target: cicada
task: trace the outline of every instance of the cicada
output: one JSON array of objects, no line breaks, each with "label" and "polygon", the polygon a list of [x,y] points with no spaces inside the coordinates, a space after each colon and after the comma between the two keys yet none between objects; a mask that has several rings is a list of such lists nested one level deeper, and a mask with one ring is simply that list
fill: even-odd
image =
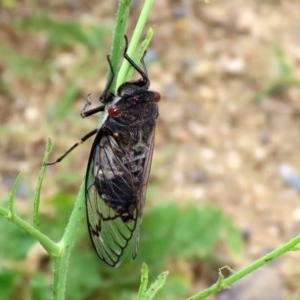
[{"label": "cicada", "polygon": [[89,110],[83,109],[81,116],[87,117],[102,111],[104,115],[101,125],[86,134],[57,160],[46,165],[58,163],[76,147],[92,136],[96,135],[89,156],[85,180],[85,193],[87,224],[90,237],[95,250],[101,260],[111,267],[117,267],[121,262],[127,252],[126,249],[131,249],[132,260],[136,257],[138,248],[140,226],[151,165],[154,146],[155,127],[158,116],[158,107],[157,103],[160,99],[160,93],[149,90],[150,83],[143,56],[141,60],[142,69],[127,55],[128,42],[125,35],[125,48],[123,53],[124,57],[129,63],[142,77],[138,80],[126,82],[119,87],[116,96],[109,91],[115,75],[109,56],[107,58],[111,73],[111,77],[99,99],[101,103],[98,107]]}]

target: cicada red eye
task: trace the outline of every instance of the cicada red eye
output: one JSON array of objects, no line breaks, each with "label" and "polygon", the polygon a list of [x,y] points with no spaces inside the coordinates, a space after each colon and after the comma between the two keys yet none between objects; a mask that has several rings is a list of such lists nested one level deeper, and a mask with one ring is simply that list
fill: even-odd
[{"label": "cicada red eye", "polygon": [[121,114],[122,110],[118,107],[115,105],[110,105],[108,108],[108,112],[109,116],[113,117],[117,117]]},{"label": "cicada red eye", "polygon": [[161,98],[161,97],[160,93],[159,93],[155,91],[154,94],[154,100],[155,102],[159,102]]}]

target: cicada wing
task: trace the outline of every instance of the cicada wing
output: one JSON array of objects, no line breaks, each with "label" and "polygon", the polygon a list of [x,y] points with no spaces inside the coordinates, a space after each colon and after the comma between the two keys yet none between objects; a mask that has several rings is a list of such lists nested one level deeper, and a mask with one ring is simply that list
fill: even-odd
[{"label": "cicada wing", "polygon": [[147,186],[151,165],[154,143],[154,130],[147,141],[138,146],[138,153],[134,153],[132,149],[125,151],[121,149],[112,135],[106,134],[100,129],[93,144],[89,160],[87,169],[85,190],[86,194],[87,220],[90,236],[95,249],[100,259],[112,267],[116,267],[122,260],[126,251],[127,246],[132,243],[132,258],[136,258],[139,242],[139,233],[142,213],[145,201]]},{"label": "cicada wing", "polygon": [[100,130],[96,137],[92,147],[87,169],[85,188],[87,220],[90,237],[94,247],[100,259],[110,266],[117,267],[124,257],[125,251],[133,236],[137,228],[139,216],[138,208],[133,200],[133,195],[136,195],[136,188],[131,171],[126,168],[121,159],[113,137],[105,134]]},{"label": "cicada wing", "polygon": [[144,158],[142,162],[142,166],[143,166],[140,171],[138,176],[135,177],[139,179],[139,183],[137,191],[138,195],[137,197],[138,201],[137,206],[138,219],[137,222],[138,222],[137,229],[134,234],[134,247],[132,255],[133,260],[137,255],[139,244],[139,236],[141,220],[142,215],[145,202],[146,195],[148,182],[151,168],[153,153],[155,137],[155,130],[153,130],[152,134],[151,134],[149,139],[147,148],[145,148],[145,154]]},{"label": "cicada wing", "polygon": [[139,205],[139,213],[142,214],[143,209],[145,202],[147,187],[151,168],[153,153],[155,137],[155,130],[153,130],[148,142],[147,152],[143,163],[143,167],[141,170],[141,174],[140,179],[141,177],[140,185],[138,190],[139,200],[140,198]]}]

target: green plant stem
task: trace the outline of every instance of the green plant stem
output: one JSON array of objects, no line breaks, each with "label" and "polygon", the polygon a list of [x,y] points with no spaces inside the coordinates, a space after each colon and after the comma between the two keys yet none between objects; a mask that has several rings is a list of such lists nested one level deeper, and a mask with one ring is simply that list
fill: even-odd
[{"label": "green plant stem", "polygon": [[30,224],[23,220],[15,214],[11,214],[11,212],[1,207],[0,208],[0,215],[9,220],[15,224],[39,241],[49,254],[55,257],[55,256],[59,256],[61,252],[61,249],[59,245],[58,245],[45,235],[35,228]]},{"label": "green plant stem", "polygon": [[223,289],[228,287],[240,279],[251,273],[255,270],[285,253],[295,249],[297,249],[297,247],[300,242],[300,235],[297,236],[278,248],[252,263],[250,265],[235,273],[223,280],[219,281],[208,288],[190,297],[189,300],[198,300],[203,299],[222,290]]},{"label": "green plant stem", "polygon": [[[110,57],[112,64],[112,65],[114,72],[119,69],[120,59],[121,61],[122,46],[124,42],[124,37],[126,28],[127,20],[129,13],[132,0],[120,0],[117,12],[116,21],[116,26],[114,30],[113,37],[112,45],[110,53]],[[116,86],[117,76],[115,76],[114,80],[110,88],[110,91],[116,94],[116,90],[117,90]],[[107,81],[108,83],[111,76],[110,69],[107,77]]]},{"label": "green plant stem", "polygon": [[[136,49],[142,34],[144,28],[148,18],[153,2],[153,0],[145,0],[143,7],[136,26],[133,34],[131,38],[129,46],[127,51],[128,55],[136,61],[134,57],[134,53]],[[123,62],[119,72],[116,84],[116,89],[124,82],[129,68],[131,67],[128,62],[127,60],[123,60]]]},{"label": "green plant stem", "polygon": [[67,273],[69,262],[70,256],[76,236],[77,231],[83,218],[84,198],[84,180],[80,188],[76,201],[70,217],[63,236],[59,244],[61,247],[61,256],[54,257],[54,270],[53,293],[53,300],[61,300],[65,299],[65,294],[67,278],[68,272]]},{"label": "green plant stem", "polygon": [[[131,0],[121,0],[118,7],[116,21],[116,25],[113,36],[113,40],[110,55],[111,60],[113,69],[116,75],[110,89],[111,93],[117,94],[117,89],[122,83],[126,81],[126,77],[128,73],[128,69],[131,67],[128,62],[124,59],[120,68],[120,72],[118,72],[121,59],[122,59],[122,55],[125,31],[126,31],[126,25],[131,3]],[[130,42],[127,53],[135,62],[139,62],[140,57],[138,58],[134,57],[137,46],[146,23],[154,0],[145,0],[145,2]],[[148,43],[143,45],[145,50],[151,39],[153,33],[148,33]],[[111,76],[110,70],[107,77],[107,81],[108,83]]]}]

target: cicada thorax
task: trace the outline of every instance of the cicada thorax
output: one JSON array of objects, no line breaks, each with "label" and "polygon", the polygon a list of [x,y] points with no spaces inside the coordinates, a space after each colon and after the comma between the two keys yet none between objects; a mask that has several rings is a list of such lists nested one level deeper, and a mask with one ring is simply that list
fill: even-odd
[{"label": "cicada thorax", "polygon": [[133,95],[124,95],[107,108],[108,116],[105,122],[104,126],[110,131],[115,138],[122,149],[134,148],[138,144],[142,142],[145,144],[149,144],[149,138],[155,127],[155,122],[158,116],[158,107],[155,101],[158,97],[156,92],[142,90]]}]

